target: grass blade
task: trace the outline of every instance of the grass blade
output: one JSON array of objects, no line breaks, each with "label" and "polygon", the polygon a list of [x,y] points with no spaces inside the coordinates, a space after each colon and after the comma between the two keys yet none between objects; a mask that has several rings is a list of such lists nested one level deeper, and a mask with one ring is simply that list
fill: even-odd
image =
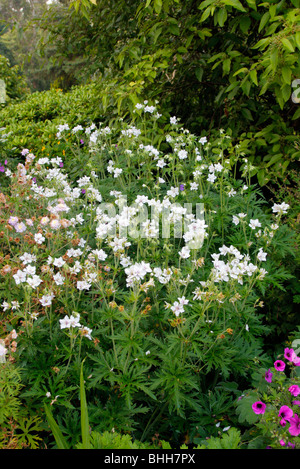
[{"label": "grass blade", "polygon": [[90,443],[89,422],[88,413],[84,383],[83,372],[83,361],[81,365],[80,380],[80,390],[81,412],[81,423],[82,441],[83,449],[89,449],[90,447]]},{"label": "grass blade", "polygon": [[58,449],[69,449],[68,446],[66,439],[63,436],[61,431],[54,418],[50,409],[46,404],[45,406],[45,410],[48,422],[56,442]]}]

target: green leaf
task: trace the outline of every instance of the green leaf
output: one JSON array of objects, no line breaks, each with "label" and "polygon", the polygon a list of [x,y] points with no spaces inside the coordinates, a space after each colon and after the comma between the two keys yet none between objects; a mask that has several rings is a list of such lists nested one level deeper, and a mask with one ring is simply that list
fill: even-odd
[{"label": "green leaf", "polygon": [[204,71],[204,69],[199,67],[195,70],[195,74],[199,82],[203,81],[202,80],[203,75]]},{"label": "green leaf", "polygon": [[82,440],[83,448],[85,449],[89,449],[90,447],[90,442],[89,423],[88,412],[86,398],[86,397],[83,374],[83,366],[84,360],[81,365],[80,378],[80,394],[81,416],[81,426]]},{"label": "green leaf", "polygon": [[276,48],[270,53],[269,57],[270,59],[270,63],[273,71],[275,71],[277,67],[278,63],[278,49]]},{"label": "green leaf", "polygon": [[266,165],[266,167],[272,166],[274,164],[279,161],[283,157],[282,153],[278,153],[280,154],[273,155],[269,162]]},{"label": "green leaf", "polygon": [[57,445],[59,449],[69,449],[66,441],[62,434],[62,433],[59,427],[54,419],[51,411],[49,407],[45,404],[45,410],[47,419],[54,437]]},{"label": "green leaf", "polygon": [[282,76],[285,83],[289,85],[291,84],[292,71],[290,67],[286,66],[285,65],[282,69]]},{"label": "green leaf", "polygon": [[286,102],[290,99],[291,95],[291,87],[287,84],[285,84],[281,89],[281,91],[284,102]]},{"label": "green leaf", "polygon": [[162,6],[162,0],[154,0],[154,8],[156,13],[159,14],[161,12]]},{"label": "green leaf", "polygon": [[292,120],[296,120],[296,119],[300,118],[300,107],[299,110],[298,108],[292,117]]},{"label": "green leaf", "polygon": [[237,406],[238,421],[241,423],[247,423],[252,425],[258,421],[259,417],[257,414],[255,414],[252,408],[252,404],[255,402],[260,400],[260,396],[256,393],[252,393],[243,397],[238,401]]},{"label": "green leaf", "polygon": [[242,32],[246,34],[247,33],[249,28],[251,24],[251,20],[250,17],[246,16],[244,16],[240,19],[239,26]]},{"label": "green leaf", "polygon": [[226,5],[234,7],[234,8],[240,10],[238,11],[246,12],[246,11],[242,4],[237,0],[223,0],[222,3]]},{"label": "green leaf", "polygon": [[224,8],[222,8],[218,10],[217,15],[217,21],[220,26],[223,27],[225,22],[227,18],[227,10]]},{"label": "green leaf", "polygon": [[297,31],[295,34],[295,40],[299,50],[300,48],[300,31]]},{"label": "green leaf", "polygon": [[228,74],[230,70],[231,61],[232,60],[228,58],[223,61],[223,74]]},{"label": "green leaf", "polygon": [[268,21],[270,17],[270,16],[269,12],[266,12],[262,17],[259,25],[258,32],[260,32],[264,27]]},{"label": "green leaf", "polygon": [[286,38],[282,38],[281,41],[284,47],[290,52],[294,52],[294,48],[290,41]]},{"label": "green leaf", "polygon": [[249,74],[252,81],[256,86],[258,86],[257,75],[257,73],[255,69],[254,69],[252,70],[251,70]]}]

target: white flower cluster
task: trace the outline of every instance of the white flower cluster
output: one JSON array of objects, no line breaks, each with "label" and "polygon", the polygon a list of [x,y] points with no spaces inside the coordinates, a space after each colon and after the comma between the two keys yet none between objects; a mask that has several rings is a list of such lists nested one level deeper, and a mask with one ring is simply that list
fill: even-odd
[{"label": "white flower cluster", "polygon": [[76,312],[72,312],[74,313],[69,317],[66,314],[64,318],[59,320],[60,324],[60,329],[68,329],[77,328],[80,330],[81,334],[88,338],[90,340],[92,339],[91,335],[92,331],[91,329],[80,324],[80,314]]},{"label": "white flower cluster", "polygon": [[[250,277],[257,271],[259,272],[260,278],[267,273],[264,269],[259,269],[258,266],[252,263],[248,254],[245,255],[241,254],[239,250],[233,246],[228,247],[222,246],[219,250],[221,254],[212,254],[213,262],[213,268],[211,273],[212,279],[215,283],[224,282],[228,282],[231,280],[235,280],[242,285],[244,281],[243,277],[246,276]],[[258,259],[261,261],[266,260],[266,254],[260,249],[258,255]],[[228,261],[226,262],[220,259],[221,255],[230,257]]]}]

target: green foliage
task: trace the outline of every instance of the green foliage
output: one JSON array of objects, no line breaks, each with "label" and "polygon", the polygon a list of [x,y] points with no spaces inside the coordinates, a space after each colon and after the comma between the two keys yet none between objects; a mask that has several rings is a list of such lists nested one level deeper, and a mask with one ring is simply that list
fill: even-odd
[{"label": "green foliage", "polygon": [[25,409],[22,408],[22,402],[20,398],[20,393],[23,386],[21,372],[17,367],[7,361],[6,363],[0,363],[0,449],[18,449],[25,448],[36,449],[40,446],[41,440],[40,434],[42,430],[41,420],[39,416],[30,416]]},{"label": "green foliage", "polygon": [[9,103],[13,100],[19,100],[25,97],[29,92],[24,76],[21,72],[19,66],[15,65],[12,68],[10,65],[9,59],[1,55],[0,56],[0,79],[4,81],[6,88],[6,98],[4,103],[0,102],[1,108]]},{"label": "green foliage", "polygon": [[133,110],[135,104],[142,99],[157,100],[163,103],[163,111],[173,112],[193,132],[214,132],[221,127],[229,132],[256,167],[256,177],[262,187],[275,177],[284,178],[288,169],[294,167],[299,158],[299,137],[297,133],[298,110],[300,35],[298,2],[251,2],[227,1],[217,2],[210,0],[197,4],[191,0],[133,2],[99,1],[95,4],[86,0],[82,2],[72,2],[69,9],[63,6],[53,7],[40,26],[49,32],[48,41],[55,44],[57,57],[69,57],[70,53],[86,61],[81,70],[82,78],[78,77],[75,63],[73,73],[81,84],[92,77],[97,85],[99,101],[104,112],[115,113],[116,108],[121,115]]},{"label": "green foliage", "polygon": [[224,434],[220,437],[213,437],[205,441],[206,442],[195,449],[231,449],[229,450],[239,449],[241,444],[241,433],[238,429],[234,428],[230,428],[227,433]]}]

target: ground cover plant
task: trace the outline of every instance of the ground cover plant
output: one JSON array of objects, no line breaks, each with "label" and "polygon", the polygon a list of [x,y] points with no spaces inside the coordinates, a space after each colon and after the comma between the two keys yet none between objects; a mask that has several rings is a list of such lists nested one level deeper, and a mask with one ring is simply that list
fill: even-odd
[{"label": "ground cover plant", "polygon": [[[21,150],[18,162],[1,161],[1,230],[0,234],[1,314],[0,332],[1,378],[1,446],[6,447],[55,447],[66,444],[68,448],[91,446],[98,448],[114,445],[170,447],[227,448],[248,447],[299,448],[299,358],[297,329],[286,340],[284,356],[292,370],[283,378],[274,374],[283,370],[283,348],[267,353],[265,345],[274,324],[264,316],[264,298],[271,288],[280,290],[294,276],[285,267],[287,259],[294,259],[296,254],[296,232],[284,221],[290,207],[284,200],[269,203],[253,181],[254,167],[222,129],[214,139],[195,135],[183,127],[177,117],[161,115],[158,103],[136,103],[133,121],[118,120],[111,127],[92,122],[71,126],[63,121],[56,126],[52,153],[35,155],[27,147]],[[271,416],[262,420],[257,417],[267,408]],[[64,145],[64,153],[56,154],[58,143]],[[241,178],[236,175],[236,162],[240,163]],[[87,422],[90,429],[92,444],[87,435]]]}]

